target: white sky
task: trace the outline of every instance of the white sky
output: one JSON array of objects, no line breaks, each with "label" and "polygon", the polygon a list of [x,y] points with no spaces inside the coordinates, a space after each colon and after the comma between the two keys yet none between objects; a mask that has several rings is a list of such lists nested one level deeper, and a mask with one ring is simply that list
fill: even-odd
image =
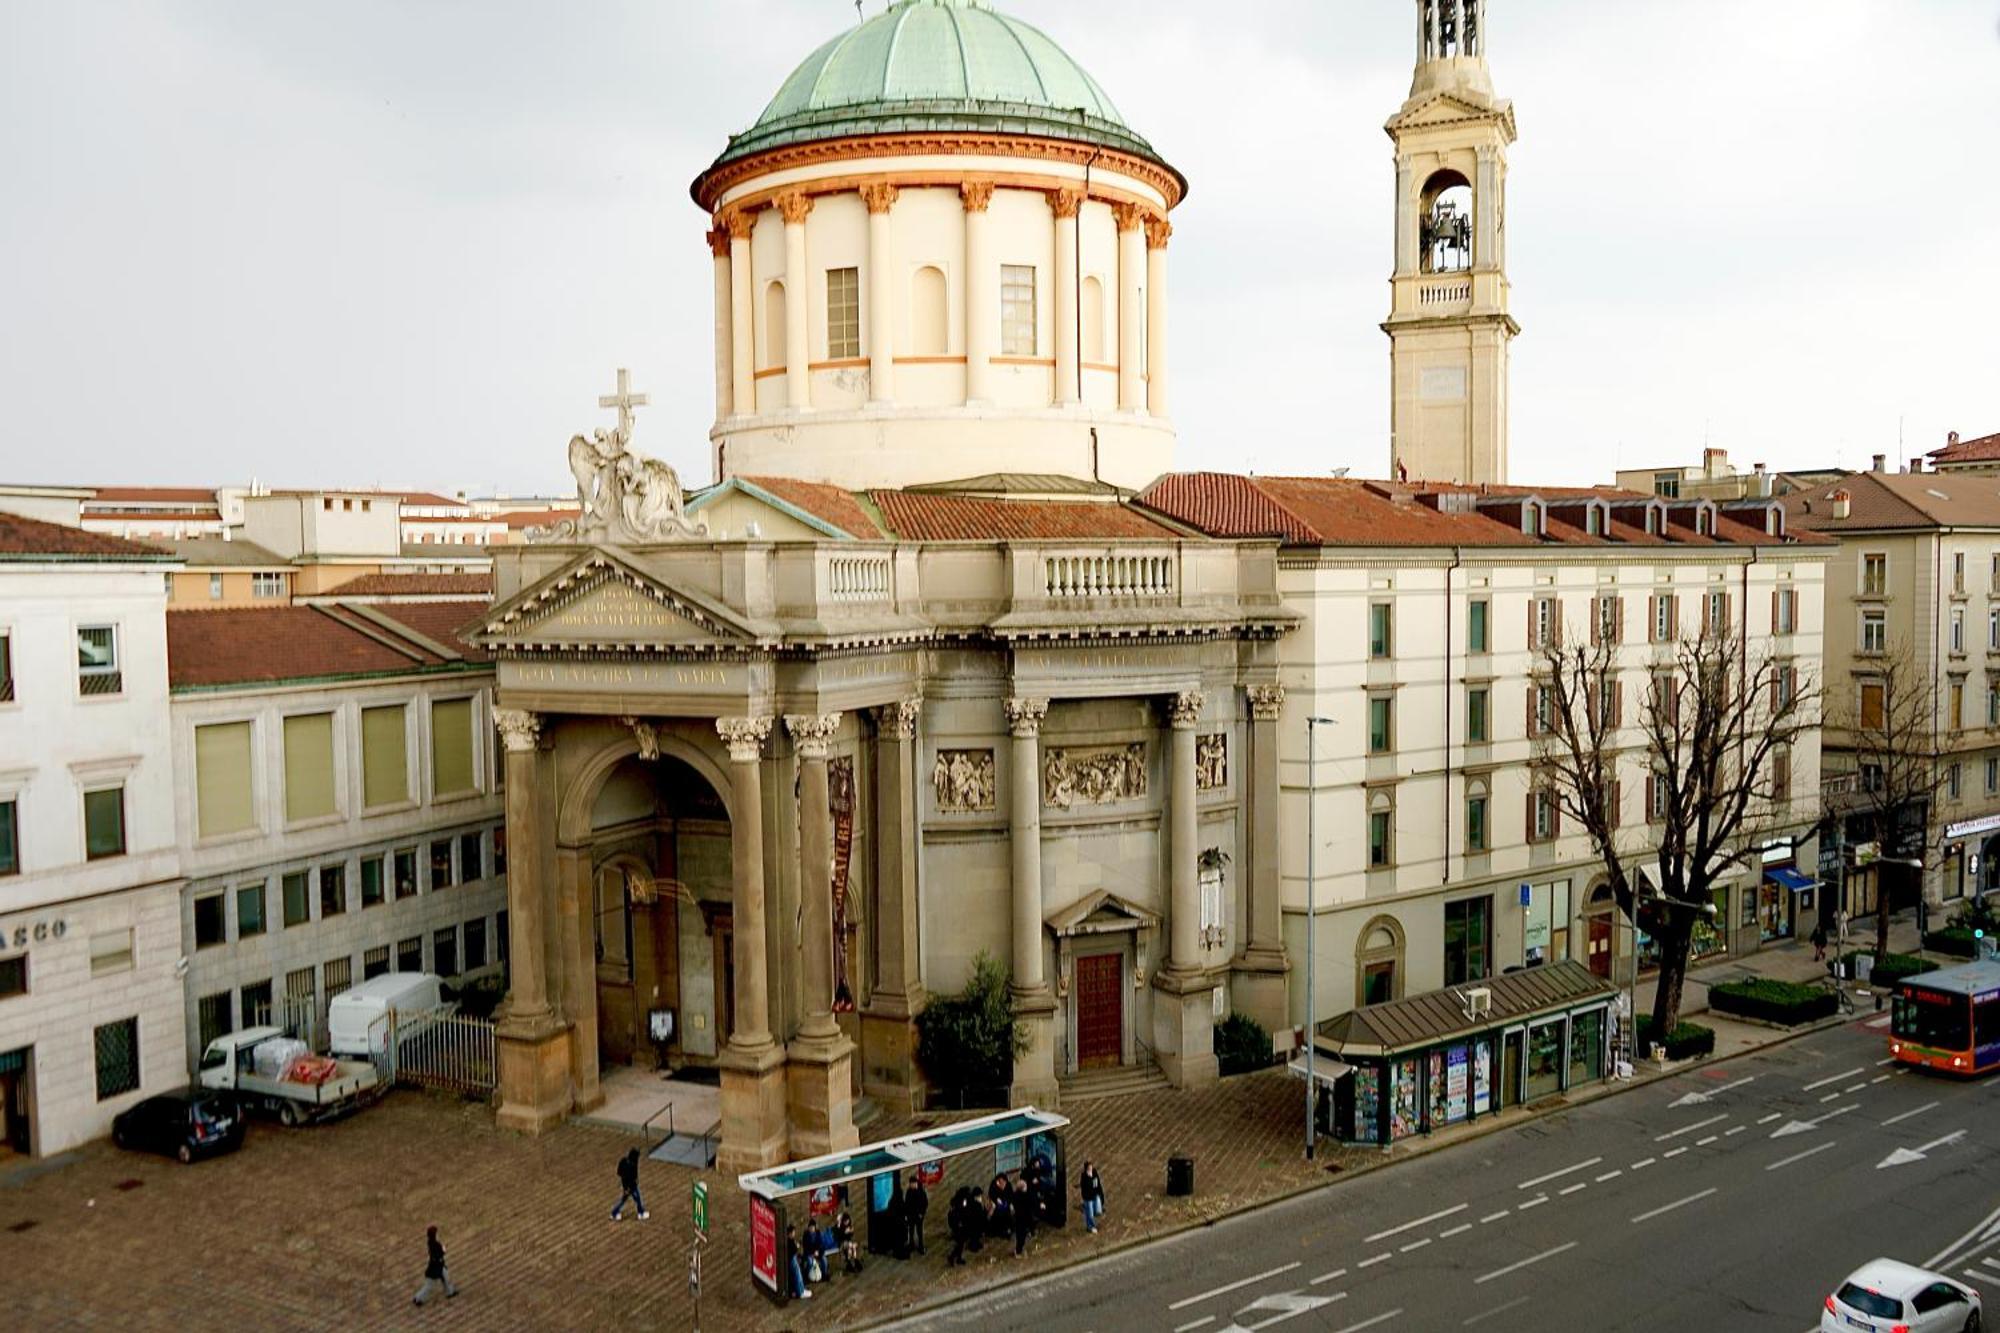
[{"label": "white sky", "polygon": [[[704,483],[712,403],[710,259],[686,187],[808,52],[855,17],[842,0],[633,0],[597,2],[184,0],[173,4],[22,1],[0,5],[0,471],[5,480],[204,484],[242,481],[559,489],[567,436],[608,419],[594,404],[621,364],[652,397],[635,442]],[[2000,170],[2000,4],[1993,0],[1492,0],[1489,23],[1495,86],[1517,104],[1508,225],[1514,299],[1513,478],[1533,482],[1607,481],[1614,466],[1696,461],[1704,440],[1777,468],[1919,454],[1961,433],[2000,432]],[[1180,466],[1381,475],[1387,468],[1387,305],[1393,161],[1381,125],[1407,92],[1415,25],[1408,0],[1008,0],[1097,76],[1126,118],[1193,182],[1174,219],[1172,335]]]}]

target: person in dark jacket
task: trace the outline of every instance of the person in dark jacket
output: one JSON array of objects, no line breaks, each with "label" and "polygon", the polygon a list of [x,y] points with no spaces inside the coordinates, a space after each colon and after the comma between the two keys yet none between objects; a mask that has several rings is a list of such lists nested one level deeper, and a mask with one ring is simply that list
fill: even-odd
[{"label": "person in dark jacket", "polygon": [[851,1274],[860,1272],[862,1268],[860,1249],[855,1236],[855,1229],[849,1212],[841,1211],[835,1227],[835,1237],[843,1262],[844,1271]]},{"label": "person in dark jacket", "polygon": [[985,1219],[987,1235],[1004,1240],[1010,1234],[1013,1210],[1011,1183],[1006,1174],[996,1175],[989,1188],[988,1195],[989,1205]]},{"label": "person in dark jacket", "polygon": [[920,1254],[925,1253],[924,1232],[929,1203],[928,1194],[920,1180],[914,1180],[903,1196],[903,1211],[907,1232],[906,1248]]},{"label": "person in dark jacket", "polygon": [[1036,1211],[1036,1201],[1029,1187],[1025,1183],[1015,1185],[1011,1190],[1011,1227],[1014,1240],[1014,1252],[1017,1257],[1023,1254],[1034,1228]]},{"label": "person in dark jacket", "polygon": [[457,1289],[450,1279],[446,1265],[445,1250],[438,1238],[436,1225],[427,1227],[427,1262],[424,1272],[424,1279],[413,1299],[413,1305],[420,1306],[424,1305],[440,1285],[448,1298],[456,1296]]},{"label": "person in dark jacket", "polygon": [[1096,1233],[1098,1220],[1102,1215],[1105,1203],[1105,1196],[1102,1179],[1093,1162],[1087,1159],[1079,1177],[1079,1191],[1082,1211],[1088,1232]]},{"label": "person in dark jacket", "polygon": [[964,1264],[964,1252],[968,1242],[967,1227],[967,1210],[970,1188],[962,1186],[952,1195],[947,1208],[946,1218],[948,1234],[952,1243],[947,1256],[948,1267]]},{"label": "person in dark jacket", "polygon": [[610,1215],[612,1221],[621,1220],[623,1207],[628,1200],[635,1205],[638,1217],[642,1220],[648,1219],[649,1215],[639,1191],[639,1170],[640,1150],[632,1147],[618,1162],[617,1173],[621,1188],[621,1194]]},{"label": "person in dark jacket", "polygon": [[788,1227],[785,1244],[786,1260],[786,1270],[789,1276],[790,1294],[794,1299],[809,1299],[813,1295],[805,1280],[802,1249],[796,1227]]}]

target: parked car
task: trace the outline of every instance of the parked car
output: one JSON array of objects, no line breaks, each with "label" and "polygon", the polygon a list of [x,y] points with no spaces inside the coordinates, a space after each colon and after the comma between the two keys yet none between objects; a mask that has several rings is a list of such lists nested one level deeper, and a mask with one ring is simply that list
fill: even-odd
[{"label": "parked car", "polygon": [[113,1143],[124,1149],[156,1152],[176,1157],[181,1163],[190,1163],[197,1157],[235,1150],[244,1141],[244,1117],[227,1094],[204,1089],[189,1089],[148,1097],[116,1116],[112,1126]]},{"label": "parked car", "polygon": [[1827,1300],[1818,1327],[1826,1333],[1975,1333],[1982,1328],[1982,1301],[1977,1291],[1945,1276],[1890,1259],[1876,1259],[1856,1270]]},{"label": "parked car", "polygon": [[198,1063],[201,1086],[232,1094],[237,1106],[273,1113],[288,1127],[337,1116],[365,1105],[388,1090],[373,1063],[314,1056],[302,1041],[290,1039],[277,1027],[259,1026],[213,1039]]},{"label": "parked car", "polygon": [[441,978],[430,973],[385,973],[366,979],[332,999],[328,1004],[327,1021],[330,1053],[339,1056],[372,1059],[384,1056],[388,1052],[390,1015],[394,1013],[398,1042],[432,1023],[446,1009]]}]

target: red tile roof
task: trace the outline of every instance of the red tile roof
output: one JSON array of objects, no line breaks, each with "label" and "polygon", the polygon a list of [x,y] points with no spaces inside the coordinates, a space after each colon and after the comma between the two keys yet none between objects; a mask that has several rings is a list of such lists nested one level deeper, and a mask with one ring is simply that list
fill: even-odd
[{"label": "red tile roof", "polygon": [[92,501],[105,502],[143,502],[164,504],[173,503],[198,503],[213,506],[217,501],[216,491],[212,488],[172,487],[96,487],[92,500],[84,502],[87,508]]},{"label": "red tile roof", "polygon": [[426,507],[436,507],[445,506],[465,508],[467,502],[429,492],[387,492],[406,503]]},{"label": "red tile roof", "polygon": [[866,493],[891,535],[907,541],[1096,540],[1107,539],[1172,540],[1182,534],[1130,506],[1115,503],[1009,500],[878,490]]},{"label": "red tile roof", "polygon": [[1935,461],[1938,466],[2000,460],[2000,433],[1972,439],[1956,440],[1939,449],[1931,451],[1927,456]]},{"label": "red tile roof", "polygon": [[181,688],[377,673],[398,673],[443,665],[445,660],[412,643],[399,648],[357,628],[327,608],[308,606],[168,611],[167,620],[170,687]]},{"label": "red tile roof", "polygon": [[174,558],[169,551],[125,539],[62,524],[52,523],[7,513],[0,513],[0,557],[54,557],[67,560],[98,558],[121,560]]},{"label": "red tile roof", "polygon": [[493,516],[510,529],[519,529],[550,524],[563,520],[577,518],[581,511],[574,508],[543,510],[539,509],[510,511]]},{"label": "red tile roof", "polygon": [[858,539],[879,541],[885,534],[853,493],[837,486],[782,477],[745,476],[740,479]]},{"label": "red tile roof", "polygon": [[417,633],[461,653],[468,661],[483,662],[491,660],[488,651],[469,643],[468,636],[482,627],[486,605],[470,606],[464,602],[381,603],[371,609],[410,628]]},{"label": "red tile roof", "polygon": [[490,596],[493,584],[490,572],[453,574],[423,573],[378,573],[361,576],[328,589],[324,595],[335,597],[395,596],[446,596],[475,595]]}]

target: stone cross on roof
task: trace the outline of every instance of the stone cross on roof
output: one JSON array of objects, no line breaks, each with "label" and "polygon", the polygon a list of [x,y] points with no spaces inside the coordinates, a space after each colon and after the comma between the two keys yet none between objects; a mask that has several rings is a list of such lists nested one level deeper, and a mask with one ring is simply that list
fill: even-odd
[{"label": "stone cross on roof", "polygon": [[632,426],[632,408],[648,405],[647,394],[630,392],[629,383],[629,371],[623,367],[617,370],[617,389],[613,395],[601,395],[598,400],[600,407],[617,409],[619,416],[619,431],[621,435],[629,438]]}]

